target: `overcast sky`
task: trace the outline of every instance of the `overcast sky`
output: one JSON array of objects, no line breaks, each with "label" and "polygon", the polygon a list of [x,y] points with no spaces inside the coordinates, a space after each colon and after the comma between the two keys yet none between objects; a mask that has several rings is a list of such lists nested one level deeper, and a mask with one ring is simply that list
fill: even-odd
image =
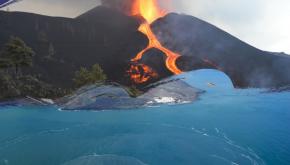
[{"label": "overcast sky", "polygon": [[[196,16],[217,26],[246,42],[256,47],[264,50],[280,52],[284,51],[290,55],[290,0],[172,0],[174,8],[175,11]],[[10,11],[24,11],[38,13],[47,15],[58,16],[74,17],[85,11],[90,9],[100,4],[98,0],[22,0],[22,1],[13,5],[9,6]]]}]

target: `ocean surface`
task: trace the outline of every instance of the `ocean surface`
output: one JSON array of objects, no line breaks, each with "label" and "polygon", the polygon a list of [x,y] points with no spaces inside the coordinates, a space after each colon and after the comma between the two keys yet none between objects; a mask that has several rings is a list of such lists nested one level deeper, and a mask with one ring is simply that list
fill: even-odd
[{"label": "ocean surface", "polygon": [[189,84],[207,91],[196,102],[182,105],[168,105],[138,109],[119,111],[108,110],[99,112],[89,111],[60,111],[55,107],[24,107],[20,106],[14,107],[0,107],[0,165],[136,165],[252,165],[290,165],[290,93],[286,92],[276,93],[270,93],[265,90],[249,89],[239,90],[233,88],[231,82],[226,75],[217,71],[209,70],[201,70],[181,75]]}]

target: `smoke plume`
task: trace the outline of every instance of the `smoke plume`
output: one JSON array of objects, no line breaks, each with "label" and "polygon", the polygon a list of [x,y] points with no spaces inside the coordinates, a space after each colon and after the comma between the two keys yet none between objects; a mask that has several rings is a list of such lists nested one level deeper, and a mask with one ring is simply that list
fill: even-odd
[{"label": "smoke plume", "polygon": [[134,0],[101,0],[102,5],[112,8],[114,8],[127,14],[130,14],[132,3],[133,5]]}]

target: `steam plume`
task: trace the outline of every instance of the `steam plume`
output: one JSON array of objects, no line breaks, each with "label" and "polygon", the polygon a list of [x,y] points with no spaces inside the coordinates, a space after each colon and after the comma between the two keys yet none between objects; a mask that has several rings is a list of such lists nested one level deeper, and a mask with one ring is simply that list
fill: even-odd
[{"label": "steam plume", "polygon": [[127,14],[130,14],[131,8],[134,1],[135,0],[101,0],[102,5],[113,8],[117,9]]}]

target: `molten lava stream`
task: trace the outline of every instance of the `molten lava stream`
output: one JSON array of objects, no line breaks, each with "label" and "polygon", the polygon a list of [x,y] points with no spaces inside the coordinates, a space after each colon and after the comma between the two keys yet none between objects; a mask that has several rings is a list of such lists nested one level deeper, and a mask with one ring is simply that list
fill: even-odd
[{"label": "molten lava stream", "polygon": [[[180,74],[183,72],[177,67],[176,62],[180,55],[162,46],[158,39],[153,32],[150,26],[150,24],[158,18],[162,17],[167,13],[163,11],[162,11],[158,8],[157,1],[155,0],[135,0],[132,11],[131,15],[140,15],[147,21],[140,25],[139,30],[141,32],[147,36],[149,40],[149,43],[147,47],[137,54],[135,58],[131,60],[133,62],[137,64],[138,64],[138,61],[142,59],[142,57],[146,51],[152,48],[154,48],[158,49],[164,53],[167,57],[166,61],[166,65],[167,69],[171,71],[174,74]],[[143,83],[149,80],[151,75],[152,79],[157,74],[152,74],[152,70],[151,69],[149,73],[145,72],[150,68],[145,67],[145,65],[140,65],[137,67],[131,67],[129,73],[134,73],[135,74],[131,74],[131,79],[137,83],[143,82],[141,83]],[[138,75],[138,73],[141,74],[141,70],[139,73],[138,70],[139,67],[140,67],[141,67],[146,76]]]},{"label": "molten lava stream", "polygon": [[166,66],[172,73],[177,74],[181,74],[182,72],[176,65],[176,61],[180,56],[179,54],[175,53],[168,49],[162,46],[155,35],[152,31],[150,24],[146,23],[145,23],[140,26],[139,31],[140,31],[148,37],[149,41],[149,43],[147,47],[139,53],[138,52],[137,56],[131,61],[136,62],[142,59],[142,57],[146,51],[152,48],[154,48],[158,49],[167,55]]}]

